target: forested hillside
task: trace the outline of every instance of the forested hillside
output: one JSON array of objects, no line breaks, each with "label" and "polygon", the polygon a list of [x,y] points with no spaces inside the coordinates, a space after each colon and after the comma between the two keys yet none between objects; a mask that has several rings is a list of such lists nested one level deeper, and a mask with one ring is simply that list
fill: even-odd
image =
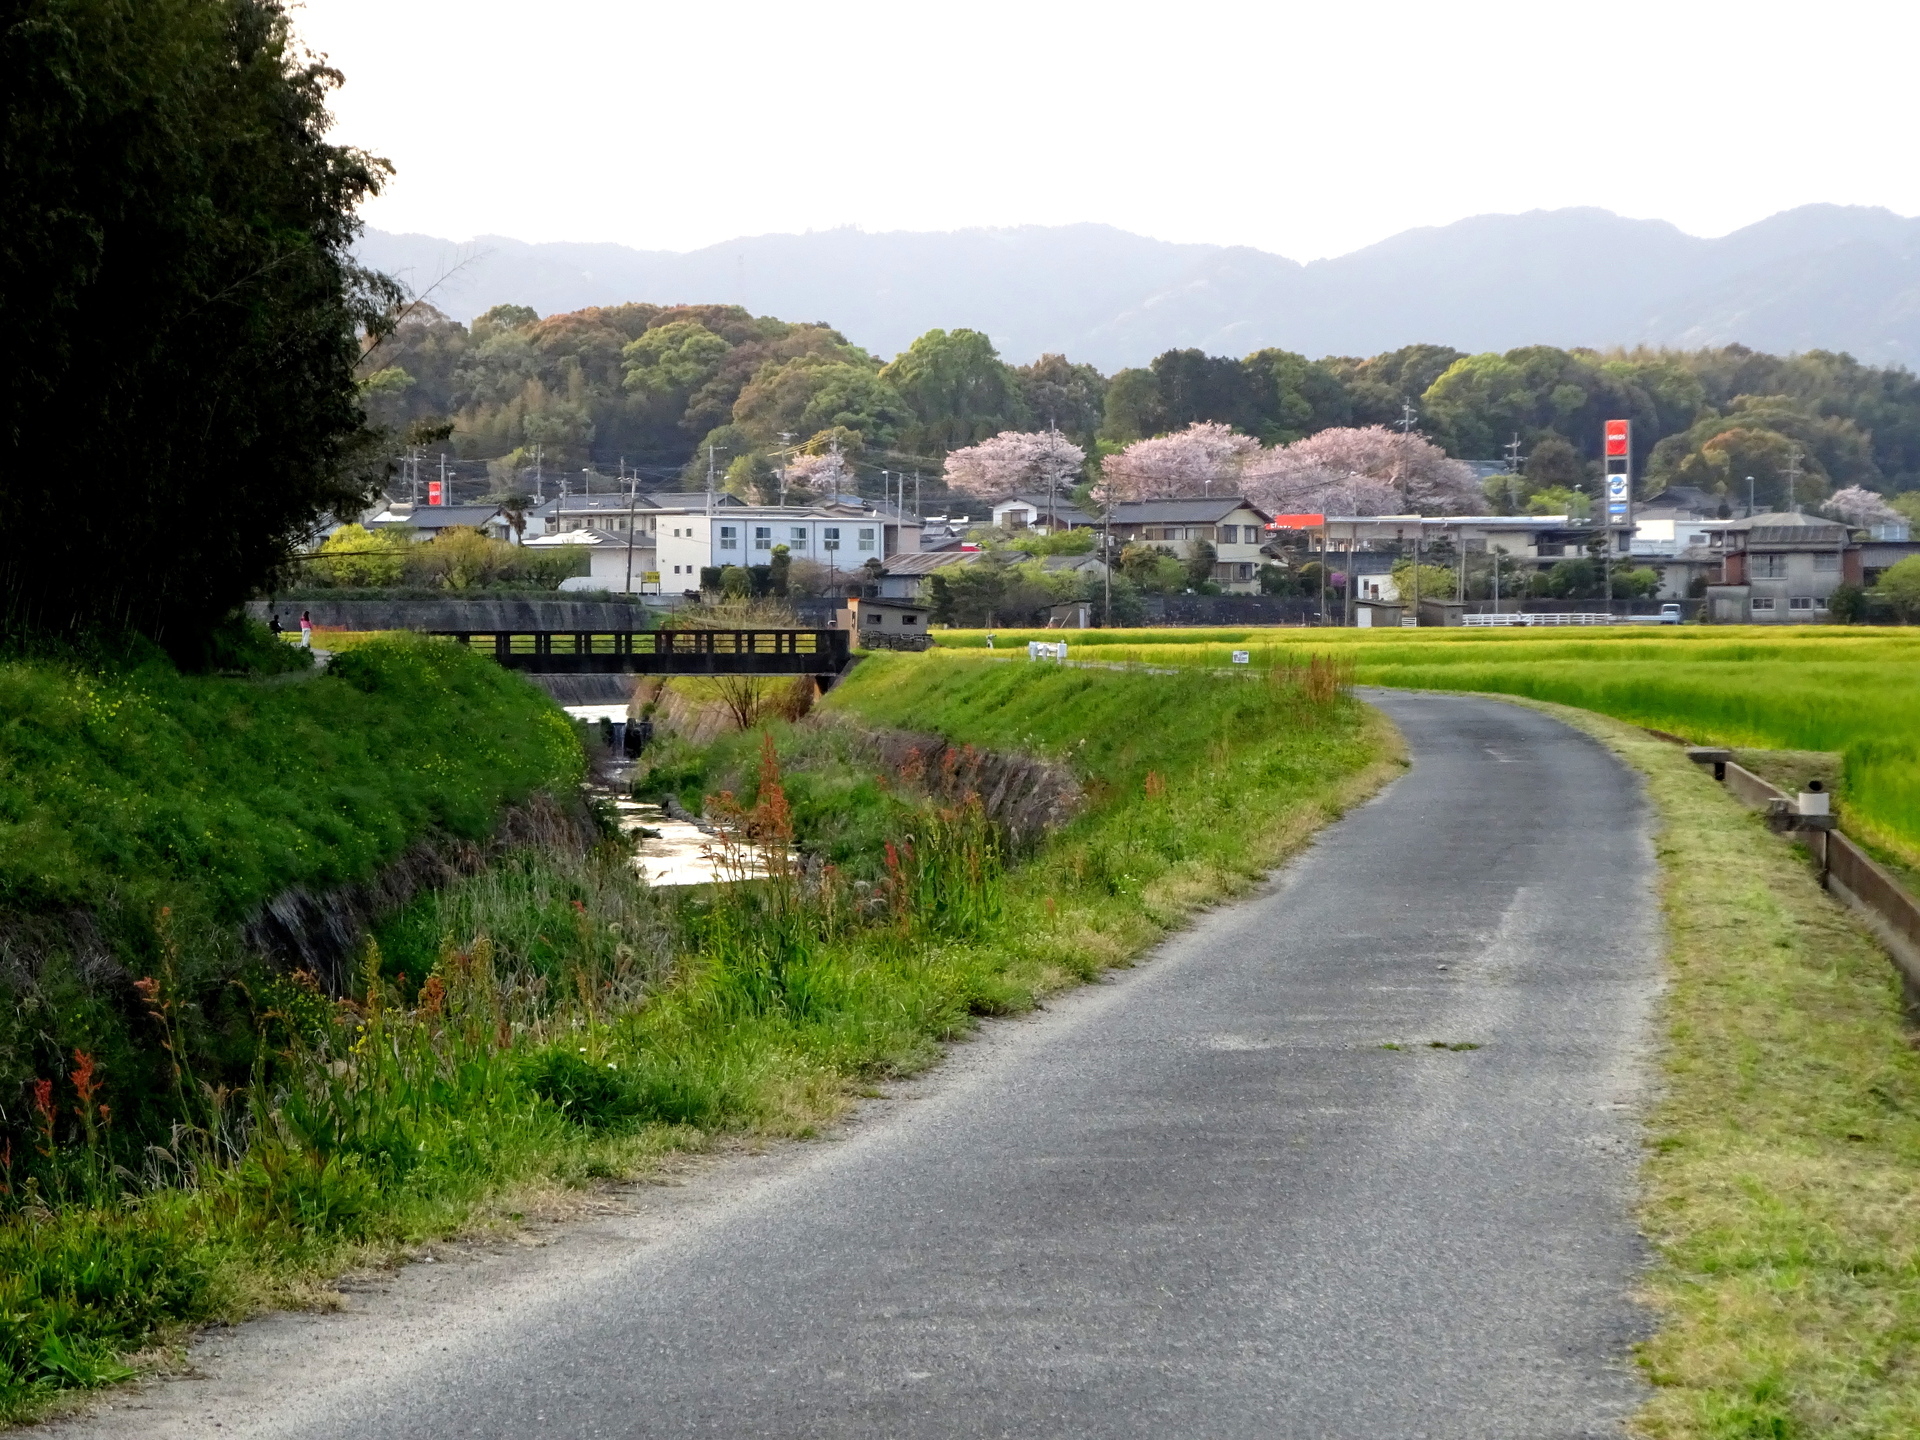
[{"label": "forested hillside", "polygon": [[370,350],[362,366],[370,415],[394,432],[443,421],[459,458],[486,462],[496,491],[523,490],[536,459],[546,475],[636,468],[658,482],[697,481],[710,461],[731,491],[760,494],[782,456],[838,448],[873,494],[880,469],[918,471],[933,483],[949,453],[1004,431],[1056,428],[1084,449],[1089,462],[1138,440],[1213,421],[1275,446],[1336,427],[1399,426],[1412,410],[1412,426],[1457,459],[1496,460],[1517,440],[1525,475],[1502,500],[1522,504],[1534,490],[1590,486],[1604,419],[1631,418],[1643,494],[1680,482],[1745,502],[1748,476],[1758,503],[1818,502],[1836,489],[1920,490],[1920,381],[1902,368],[1875,368],[1823,350],[1782,358],[1743,348],[1595,352],[1542,346],[1478,355],[1424,343],[1369,357],[1309,357],[1269,348],[1239,358],[1178,349],[1110,377],[1061,355],[1010,367],[981,332],[930,330],[888,363],[826,325],[757,317],[736,306],[631,304],[541,317],[525,306],[499,305],[466,327],[422,303]]}]

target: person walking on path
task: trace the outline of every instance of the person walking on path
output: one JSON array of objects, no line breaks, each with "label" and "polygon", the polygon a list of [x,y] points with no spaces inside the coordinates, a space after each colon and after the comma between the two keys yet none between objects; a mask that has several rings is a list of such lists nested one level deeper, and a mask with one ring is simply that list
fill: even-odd
[{"label": "person walking on path", "polygon": [[303,610],[300,620],[301,634],[301,648],[311,649],[312,643],[312,623],[310,617],[310,612]]},{"label": "person walking on path", "polygon": [[283,629],[276,610],[272,615],[270,621],[270,633],[276,640],[281,636]]}]

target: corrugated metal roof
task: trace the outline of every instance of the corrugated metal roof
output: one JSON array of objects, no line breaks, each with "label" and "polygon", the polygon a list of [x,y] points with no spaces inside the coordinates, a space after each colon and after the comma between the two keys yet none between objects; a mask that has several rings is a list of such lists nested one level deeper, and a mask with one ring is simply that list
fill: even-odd
[{"label": "corrugated metal roof", "polygon": [[884,574],[891,576],[924,575],[951,565],[972,563],[982,558],[985,552],[977,551],[939,550],[898,554],[887,559]]}]

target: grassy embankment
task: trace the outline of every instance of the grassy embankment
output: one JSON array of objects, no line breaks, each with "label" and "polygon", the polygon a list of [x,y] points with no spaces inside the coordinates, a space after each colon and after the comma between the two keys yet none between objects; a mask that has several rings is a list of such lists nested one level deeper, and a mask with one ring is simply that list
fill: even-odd
[{"label": "grassy embankment", "polygon": [[1668,941],[1661,1094],[1650,1117],[1641,1219],[1659,1255],[1645,1286],[1661,1325],[1641,1354],[1657,1392],[1637,1421],[1640,1432],[1666,1440],[1786,1439],[1920,1435],[1920,1370],[1912,1363],[1920,1330],[1920,1062],[1888,959],[1818,886],[1803,854],[1775,837],[1673,746],[1603,716],[1544,706],[1604,739],[1642,772],[1663,824],[1657,841]]},{"label": "grassy embankment", "polygon": [[[28,1409],[48,1391],[121,1374],[115,1356],[165,1323],[243,1307],[258,1290],[256,1270],[230,1263],[236,1254],[284,1256],[283,1276],[311,1251],[300,1219],[315,1203],[367,1206],[366,1185],[294,1139],[298,1107],[283,1105],[287,1016],[326,1008],[311,989],[270,973],[240,944],[241,920],[277,891],[360,880],[427,834],[476,840],[489,834],[502,807],[544,789],[570,793],[581,772],[580,748],[564,718],[524,682],[444,646],[389,641],[336,661],[331,671],[247,679],[184,675],[157,657],[88,671],[43,661],[0,664],[0,1177],[0,1415]],[[283,669],[292,657],[271,652],[269,668]]]},{"label": "grassy embankment", "polygon": [[[119,1357],[184,1323],[325,1294],[324,1277],[428,1237],[506,1217],[587,1176],[631,1173],[667,1147],[699,1145],[716,1132],[805,1134],[877,1078],[922,1067],[980,1014],[1011,1012],[1135,953],[1195,905],[1241,888],[1389,770],[1383,733],[1353,701],[1302,684],[1169,686],[1149,678],[887,656],[865,663],[830,708],[991,744],[1025,744],[1065,758],[1091,781],[1092,808],[1015,866],[973,810],[891,789],[868,807],[866,860],[878,886],[790,871],[676,900],[645,891],[619,857],[519,856],[413,903],[383,926],[354,998],[339,1002],[233,953],[231,919],[277,884],[344,877],[394,852],[415,824],[471,825],[517,785],[571,781],[579,752],[549,706],[484,661],[435,645],[375,645],[335,661],[337,675],[280,687],[184,679],[157,671],[97,682],[25,668],[7,675],[10,824],[45,838],[37,873],[85,900],[83,874],[103,877],[128,916],[177,897],[198,928],[152,922],[118,982],[73,978],[33,999],[68,1028],[26,1046],[0,1244],[0,1410],[26,1414],[55,1392],[125,1374]],[[742,822],[775,839],[790,829],[777,749],[803,766],[824,756],[811,728],[772,727],[772,767],[739,764]],[[123,816],[91,850],[64,857],[53,838],[96,815]],[[879,783],[827,763],[794,793]],[[93,776],[93,800],[67,809],[60,774]],[[125,1047],[99,1047],[88,1024],[118,1013]],[[895,846],[873,868],[870,844],[889,829]],[[142,1125],[129,1116],[144,1093],[160,1108]]]},{"label": "grassy embankment", "polygon": [[[1697,742],[1779,750],[1838,752],[1844,756],[1842,820],[1849,833],[1909,866],[1920,865],[1920,630],[1843,627],[1698,627],[1499,631],[1227,630],[1086,631],[1069,635],[1070,652],[1087,659],[1227,669],[1232,649],[1249,650],[1255,669],[1318,651],[1350,656],[1362,684],[1506,693],[1562,703],[1678,734]],[[985,645],[982,632],[939,632],[940,645],[971,648]],[[1003,632],[995,637],[1002,649],[1046,632]]]}]

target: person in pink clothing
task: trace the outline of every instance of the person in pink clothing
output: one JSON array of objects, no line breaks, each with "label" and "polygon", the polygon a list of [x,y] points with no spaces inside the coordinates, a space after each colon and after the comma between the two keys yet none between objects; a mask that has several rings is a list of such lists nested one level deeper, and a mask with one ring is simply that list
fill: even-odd
[{"label": "person in pink clothing", "polygon": [[311,649],[312,633],[312,624],[309,611],[303,611],[300,619],[301,637],[301,644],[303,648]]}]

